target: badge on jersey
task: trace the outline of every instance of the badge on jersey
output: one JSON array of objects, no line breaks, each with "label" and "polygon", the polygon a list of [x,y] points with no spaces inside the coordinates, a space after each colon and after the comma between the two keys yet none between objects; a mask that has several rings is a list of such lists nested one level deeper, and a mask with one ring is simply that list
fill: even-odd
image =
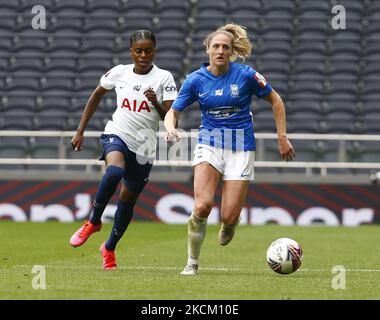
[{"label": "badge on jersey", "polygon": [[260,87],[264,88],[267,84],[267,82],[265,78],[258,72],[256,72],[254,76],[254,77],[259,84]]},{"label": "badge on jersey", "polygon": [[230,87],[230,96],[234,98],[238,98],[239,96],[239,88],[237,84],[231,84]]}]

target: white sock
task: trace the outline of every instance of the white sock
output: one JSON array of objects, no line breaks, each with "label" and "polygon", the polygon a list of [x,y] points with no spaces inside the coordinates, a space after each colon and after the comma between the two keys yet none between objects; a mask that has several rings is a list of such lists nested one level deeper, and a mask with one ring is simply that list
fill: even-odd
[{"label": "white sock", "polygon": [[187,264],[199,264],[198,261],[200,254],[201,247],[206,234],[207,222],[207,218],[201,218],[192,213],[189,219],[188,224],[188,259]]}]

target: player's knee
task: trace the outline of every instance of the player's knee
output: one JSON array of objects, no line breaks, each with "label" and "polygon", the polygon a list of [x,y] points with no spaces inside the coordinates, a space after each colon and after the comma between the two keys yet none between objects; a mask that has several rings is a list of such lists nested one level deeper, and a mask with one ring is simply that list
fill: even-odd
[{"label": "player's knee", "polygon": [[126,202],[136,202],[138,198],[139,194],[140,193],[135,193],[131,191],[124,185],[123,185],[120,191],[119,198],[121,201]]},{"label": "player's knee", "polygon": [[123,177],[124,173],[124,169],[120,167],[111,165],[107,167],[105,175],[108,180],[117,183],[121,182],[120,181]]},{"label": "player's knee", "polygon": [[212,209],[212,203],[210,202],[200,201],[202,202],[198,202],[195,204],[194,213],[199,217],[208,217]]}]

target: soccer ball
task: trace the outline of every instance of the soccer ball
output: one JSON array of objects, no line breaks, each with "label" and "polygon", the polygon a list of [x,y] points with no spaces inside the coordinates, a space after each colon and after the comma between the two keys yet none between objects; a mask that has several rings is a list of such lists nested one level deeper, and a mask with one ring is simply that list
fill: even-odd
[{"label": "soccer ball", "polygon": [[303,252],[301,248],[298,243],[294,240],[287,238],[281,238],[272,242],[269,247],[267,251],[267,262],[270,268],[274,271],[281,274],[289,274],[299,269],[303,256]]}]

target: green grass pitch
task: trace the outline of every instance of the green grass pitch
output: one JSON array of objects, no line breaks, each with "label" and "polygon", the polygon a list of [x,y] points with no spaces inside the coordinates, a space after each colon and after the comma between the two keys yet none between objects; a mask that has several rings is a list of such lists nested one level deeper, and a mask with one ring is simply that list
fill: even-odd
[{"label": "green grass pitch", "polygon": [[[104,271],[101,267],[101,257],[97,248],[108,236],[112,224],[105,224],[100,232],[93,235],[83,247],[72,248],[68,241],[73,232],[79,227],[79,223],[68,224],[55,222],[39,223],[18,223],[2,221],[0,225],[0,299],[69,299],[184,300],[212,300],[216,299],[233,300],[332,299],[380,299],[380,226],[362,226],[357,228],[316,226],[304,227],[287,227],[274,225],[258,226],[240,225],[233,241],[226,247],[219,246],[217,242],[218,226],[208,225],[207,235],[202,249],[200,270],[198,276],[183,276],[179,274],[186,261],[187,225],[170,225],[155,223],[132,223],[119,244],[116,252],[118,267],[117,271]],[[287,236],[298,241],[303,248],[304,258],[300,270],[290,275],[279,275],[270,270],[266,263],[266,249],[274,239]],[[34,289],[32,283],[37,274],[31,270],[37,264],[45,267],[46,289]],[[337,265],[343,266],[346,273],[333,273],[332,268]]]}]

